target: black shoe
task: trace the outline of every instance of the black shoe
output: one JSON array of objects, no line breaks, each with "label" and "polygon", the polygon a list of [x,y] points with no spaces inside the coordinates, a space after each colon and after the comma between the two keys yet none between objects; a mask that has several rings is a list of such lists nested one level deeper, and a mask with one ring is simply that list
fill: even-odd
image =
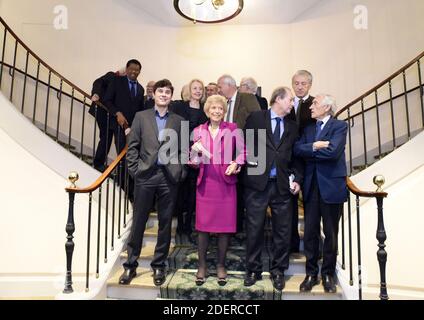
[{"label": "black shoe", "polygon": [[225,286],[227,283],[227,275],[226,271],[224,267],[218,266],[217,269],[217,274],[218,278],[217,283],[221,286]]},{"label": "black shoe", "polygon": [[247,287],[254,285],[258,280],[262,280],[262,276],[261,272],[255,272],[247,271],[244,278],[244,286],[248,286]]},{"label": "black shoe", "polygon": [[284,274],[271,274],[271,280],[273,285],[276,290],[280,291],[284,289],[285,285],[285,283]]},{"label": "black shoe", "polygon": [[334,280],[333,276],[329,275],[323,275],[322,278],[322,282],[324,289],[325,292],[330,293],[336,293],[337,289],[336,288],[335,280]]},{"label": "black shoe", "polygon": [[[195,282],[197,286],[201,286],[202,285],[206,282],[206,278],[208,277],[208,273],[206,269],[203,270],[204,269],[199,268],[196,274],[196,278]],[[202,276],[198,275],[200,274],[204,275]],[[200,272],[201,269],[203,272]]]},{"label": "black shoe", "polygon": [[318,276],[316,276],[306,275],[305,279],[303,281],[300,285],[300,289],[299,287],[300,292],[310,292],[315,285],[319,284],[319,281]]},{"label": "black shoe", "polygon": [[119,284],[124,285],[129,285],[134,277],[136,277],[136,270],[134,269],[125,269],[125,270],[121,276],[120,276],[119,280]]},{"label": "black shoe", "polygon": [[166,275],[164,269],[158,268],[157,269],[153,269],[153,281],[155,285],[156,286],[160,286],[164,283],[166,279]]}]

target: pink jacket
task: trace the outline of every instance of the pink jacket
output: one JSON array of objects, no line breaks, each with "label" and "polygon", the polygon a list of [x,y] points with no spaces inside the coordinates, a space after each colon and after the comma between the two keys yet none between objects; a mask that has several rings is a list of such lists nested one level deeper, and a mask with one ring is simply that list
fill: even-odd
[{"label": "pink jacket", "polygon": [[220,125],[218,134],[213,141],[208,129],[209,121],[195,128],[193,134],[193,141],[196,142],[200,140],[204,148],[211,154],[211,140],[214,144],[213,153],[210,160],[207,155],[191,150],[190,155],[189,165],[196,167],[199,167],[199,173],[197,181],[197,186],[202,182],[205,165],[212,164],[220,165],[220,171],[224,181],[229,184],[235,184],[237,181],[237,175],[232,175],[228,176],[224,173],[231,162],[235,162],[240,165],[244,164],[246,160],[246,152],[242,130],[238,129],[236,124],[222,121]]}]

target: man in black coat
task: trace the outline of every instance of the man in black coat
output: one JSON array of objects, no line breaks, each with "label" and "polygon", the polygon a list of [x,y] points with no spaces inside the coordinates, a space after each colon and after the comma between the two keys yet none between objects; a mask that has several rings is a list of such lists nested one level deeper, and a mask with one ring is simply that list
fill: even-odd
[{"label": "man in black coat", "polygon": [[[289,256],[292,219],[292,195],[299,193],[303,175],[302,162],[292,158],[292,148],[298,137],[298,129],[295,122],[287,118],[293,106],[293,97],[290,89],[286,87],[281,87],[274,90],[271,99],[271,109],[252,113],[247,120],[245,128],[248,162],[248,167],[256,153],[259,157],[256,168],[246,168],[243,179],[245,187],[246,229],[247,240],[246,255],[246,273],[244,281],[244,286],[250,286],[262,278],[262,266],[261,255],[264,242],[264,226],[267,207],[271,207],[272,221],[272,253],[270,271],[274,288],[281,291],[285,285],[284,272],[289,266]],[[295,178],[290,182],[290,175],[293,171]]]},{"label": "man in black coat", "polygon": [[[126,135],[129,133],[131,125],[136,113],[144,109],[144,88],[136,81],[141,71],[141,65],[138,60],[132,59],[127,62],[126,67],[126,76],[116,77],[109,85],[106,93],[105,102],[110,114],[110,128],[113,132],[118,155],[123,150],[126,144]],[[127,192],[128,198],[132,203],[134,198],[133,194],[134,184],[130,176],[128,183],[128,190]],[[126,178],[125,170],[122,169],[119,180],[119,185],[125,190]],[[123,168],[126,167],[124,162]]]},{"label": "man in black coat", "polygon": [[105,104],[111,115],[110,128],[113,132],[118,150],[117,149],[118,154],[123,150],[126,144],[125,132],[131,125],[136,113],[144,109],[144,88],[136,81],[141,71],[141,65],[139,61],[132,59],[127,62],[126,67],[126,76],[115,77],[108,87],[105,98]]},{"label": "man in black coat", "polygon": [[[108,111],[102,106],[105,106],[104,98],[108,87],[115,77],[125,75],[125,69],[115,72],[110,71],[94,81],[91,93],[92,97],[91,99],[93,103],[89,109],[89,114],[95,117],[99,130],[99,140],[93,164],[94,168],[102,172],[104,171],[107,165],[107,156],[111,146],[113,135],[113,131],[111,131],[108,125]],[[118,151],[118,146],[115,147]]]},{"label": "man in black coat", "polygon": [[[299,128],[299,137],[303,132],[304,128],[310,124],[314,124],[316,120],[311,117],[310,107],[314,99],[314,97],[309,94],[312,84],[313,78],[311,72],[304,70],[299,70],[292,76],[292,87],[295,93],[294,102],[294,107],[288,117],[296,122]],[[292,225],[291,248],[291,253],[299,253],[300,239],[298,228],[298,207],[299,195],[293,195],[293,212]]]}]

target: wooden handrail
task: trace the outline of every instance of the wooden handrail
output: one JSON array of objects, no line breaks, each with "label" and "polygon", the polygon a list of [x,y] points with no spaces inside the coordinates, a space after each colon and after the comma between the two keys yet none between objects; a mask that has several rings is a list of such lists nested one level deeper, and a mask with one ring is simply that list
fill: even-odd
[{"label": "wooden handrail", "polygon": [[364,94],[354,100],[347,105],[336,113],[335,115],[336,119],[341,113],[345,111],[349,108],[362,100],[377,90],[396,77],[422,58],[424,57],[424,51],[407,64],[394,73],[390,76],[368,91]]},{"label": "wooden handrail", "polygon": [[361,197],[374,198],[378,198],[387,197],[388,194],[385,192],[380,192],[364,191],[360,190],[352,181],[348,176],[346,179],[348,189],[354,194]]},{"label": "wooden handrail", "polygon": [[103,173],[93,184],[86,188],[65,188],[65,190],[69,193],[88,193],[92,192],[98,188],[99,188],[102,183],[109,177],[112,171],[116,168],[119,163],[126,155],[127,149],[128,149],[128,145],[125,146],[125,147],[118,156],[108,167]]},{"label": "wooden handrail", "polygon": [[13,31],[7,24],[0,15],[0,21],[8,32],[12,35],[21,46],[25,49],[38,61],[52,73],[76,90],[85,97],[91,100],[91,96],[85,92],[77,86],[70,81],[68,80],[57,72],[45,62],[28,47]]}]

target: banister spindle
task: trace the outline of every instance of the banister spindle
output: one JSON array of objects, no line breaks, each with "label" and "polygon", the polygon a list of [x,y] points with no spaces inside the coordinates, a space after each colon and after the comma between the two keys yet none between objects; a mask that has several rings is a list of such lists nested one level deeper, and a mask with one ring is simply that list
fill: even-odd
[{"label": "banister spindle", "polygon": [[[65,245],[66,257],[67,263],[67,269],[65,283],[65,287],[63,292],[68,294],[73,292],[72,283],[72,262],[74,247],[75,245],[73,241],[73,234],[75,230],[74,215],[74,206],[75,192],[69,192],[69,201],[68,218],[66,226],[67,237],[67,241]],[[71,188],[76,188],[75,183],[79,179],[78,173],[74,172],[70,172],[68,179],[71,183]]]},{"label": "banister spindle", "polygon": [[[376,237],[378,241],[378,245],[377,258],[379,263],[380,273],[380,294],[379,296],[381,300],[388,300],[389,298],[387,292],[386,275],[386,271],[387,253],[385,249],[386,245],[384,243],[387,239],[384,225],[383,212],[383,200],[384,196],[376,196],[377,203],[378,215],[378,223]],[[383,192],[382,188],[381,188],[385,181],[384,177],[380,175],[376,175],[373,180],[374,183],[378,188],[376,192]]]}]

